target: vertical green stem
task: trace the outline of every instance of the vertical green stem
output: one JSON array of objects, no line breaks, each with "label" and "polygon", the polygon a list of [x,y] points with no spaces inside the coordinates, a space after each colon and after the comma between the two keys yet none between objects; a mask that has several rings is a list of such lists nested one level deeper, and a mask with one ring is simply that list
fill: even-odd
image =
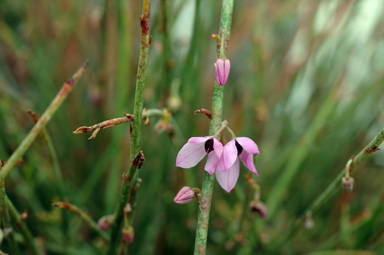
[{"label": "vertical green stem", "polygon": [[141,39],[139,59],[137,74],[134,111],[132,138],[131,148],[132,160],[133,163],[125,175],[127,180],[123,182],[119,197],[119,201],[115,213],[115,219],[111,231],[110,243],[107,254],[112,255],[117,253],[121,237],[121,231],[123,219],[123,211],[130,195],[130,187],[138,166],[134,164],[135,158],[139,153],[140,140],[141,134],[142,115],[143,107],[144,93],[146,73],[149,51],[151,41],[149,33],[150,15],[150,0],[143,0],[143,11],[140,18],[141,24]]},{"label": "vertical green stem", "polygon": [[105,90],[106,112],[108,114],[113,112],[115,108],[115,99],[116,75],[116,43],[117,39],[116,16],[117,8],[114,0],[106,0],[104,8],[104,24],[102,36],[104,52],[103,60],[104,64],[103,81],[105,85],[104,92]]},{"label": "vertical green stem", "polygon": [[[198,213],[198,219],[196,229],[196,237],[194,255],[205,254],[207,241],[209,218],[214,181],[215,180],[214,175],[209,175],[206,171],[204,175],[201,193],[201,198]],[[232,20],[233,6],[234,0],[223,0],[222,5],[220,28],[218,38],[218,57],[226,58]],[[210,125],[209,135],[214,135],[215,133],[220,127],[222,119],[224,92],[224,86],[220,86],[215,83],[212,99],[212,117]]]},{"label": "vertical green stem", "polygon": [[[10,228],[12,229],[9,212],[8,209],[6,202],[7,197],[6,196],[5,189],[5,185],[4,181],[0,181],[0,215],[3,229]],[[10,253],[14,254],[12,253],[18,254],[19,250],[19,249],[16,242],[14,237],[14,233],[10,233],[7,237],[7,241],[10,249]]]},{"label": "vertical green stem", "polygon": [[22,235],[23,236],[25,245],[26,245],[31,253],[31,254],[35,255],[39,255],[40,254],[36,244],[32,235],[29,229],[25,223],[21,218],[21,216],[7,196],[5,201],[8,209],[9,209],[9,213],[14,222],[16,226],[19,230]]},{"label": "vertical green stem", "polygon": [[163,76],[162,87],[168,89],[170,86],[172,78],[172,51],[169,38],[168,24],[167,9],[167,0],[161,0],[160,2],[161,28],[162,35],[163,57]]}]

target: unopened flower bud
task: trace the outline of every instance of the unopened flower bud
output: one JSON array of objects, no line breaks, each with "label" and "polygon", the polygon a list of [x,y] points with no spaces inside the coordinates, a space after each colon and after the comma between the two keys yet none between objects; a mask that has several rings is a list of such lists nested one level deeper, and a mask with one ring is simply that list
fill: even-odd
[{"label": "unopened flower bud", "polygon": [[127,226],[129,227],[124,227],[122,230],[122,236],[124,241],[128,243],[132,243],[134,238],[134,228],[131,226]]},{"label": "unopened flower bud", "polygon": [[349,193],[350,192],[353,190],[354,183],[354,179],[351,177],[343,177],[342,180],[342,186],[344,191]]},{"label": "unopened flower bud", "polygon": [[267,215],[267,208],[265,204],[258,200],[252,200],[250,204],[251,211],[259,214],[261,218],[265,220]]},{"label": "unopened flower bud", "polygon": [[102,217],[98,220],[98,224],[99,228],[103,231],[106,231],[110,229],[113,223],[114,219],[114,215],[107,215]]},{"label": "unopened flower bud", "polygon": [[174,202],[179,204],[183,204],[188,203],[193,200],[193,199],[195,196],[195,192],[191,187],[185,186],[178,192],[178,193],[174,199]]},{"label": "unopened flower bud", "polygon": [[230,69],[230,63],[229,59],[226,59],[220,58],[216,60],[215,65],[215,74],[218,85],[225,85],[225,84],[227,81],[229,75]]},{"label": "unopened flower bud", "polygon": [[311,211],[310,213],[309,211],[306,215],[304,223],[305,228],[310,229],[312,229],[314,227],[315,223],[313,219]]}]

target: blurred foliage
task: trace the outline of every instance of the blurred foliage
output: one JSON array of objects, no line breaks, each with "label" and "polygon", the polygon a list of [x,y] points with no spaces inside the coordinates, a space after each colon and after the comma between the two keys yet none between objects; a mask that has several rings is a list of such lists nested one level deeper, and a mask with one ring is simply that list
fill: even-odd
[{"label": "blurred foliage", "polygon": [[[380,0],[265,1],[237,0],[235,5],[229,53],[232,69],[226,86],[224,115],[237,135],[250,137],[258,143],[261,153],[257,160],[261,198],[268,206],[268,218],[266,222],[250,211],[249,205],[255,191],[241,177],[235,190],[229,195],[216,184],[214,193],[207,254],[264,254],[273,248],[273,241],[287,231],[291,221],[300,215],[321,193],[353,154],[357,154],[384,126],[383,73],[384,59],[384,2]],[[67,192],[66,200],[87,211],[94,220],[114,212],[122,174],[129,164],[129,123],[99,132],[97,139],[88,141],[86,135],[72,135],[75,128],[132,113],[139,44],[139,29],[140,1],[2,0],[0,6],[0,158],[7,159],[34,124],[26,110],[31,109],[41,115],[63,83],[89,57],[92,66],[47,127],[55,149]],[[145,108],[170,108],[174,118],[174,135],[153,132],[158,119],[153,118],[148,126],[143,127],[142,146],[146,159],[144,166],[139,170],[142,183],[138,193],[134,219],[135,239],[129,247],[130,254],[191,254],[193,249],[197,204],[177,205],[172,199],[183,185],[200,186],[203,173],[203,163],[190,170],[176,169],[175,162],[177,152],[190,136],[206,136],[209,124],[204,115],[194,115],[193,111],[200,108],[210,109],[216,46],[210,35],[217,32],[221,1],[163,0],[152,1],[151,32],[153,39],[150,55],[145,100]],[[279,249],[278,254],[384,254],[383,181],[383,156],[380,150],[356,172],[354,192],[347,194],[338,194],[313,215],[314,226],[310,229],[302,227],[296,235]],[[51,205],[60,200],[58,186],[53,170],[54,164],[45,140],[39,137],[6,181],[7,194],[20,212],[28,209],[27,224],[47,254],[101,254],[103,245],[100,238],[75,215],[64,213],[69,221],[64,226],[61,211]],[[5,240],[0,250],[9,251]]]}]

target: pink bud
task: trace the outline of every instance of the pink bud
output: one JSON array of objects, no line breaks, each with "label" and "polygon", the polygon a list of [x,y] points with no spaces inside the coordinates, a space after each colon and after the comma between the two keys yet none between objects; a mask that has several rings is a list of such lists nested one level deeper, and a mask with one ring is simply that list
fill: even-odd
[{"label": "pink bud", "polygon": [[122,230],[122,236],[124,241],[128,243],[132,243],[134,238],[134,228],[131,226],[127,226],[129,227],[124,227]]},{"label": "pink bud", "polygon": [[215,74],[218,85],[225,85],[225,84],[227,81],[229,75],[230,69],[230,63],[229,59],[226,59],[220,58],[216,60],[215,65]]},{"label": "pink bud", "polygon": [[114,215],[107,215],[102,217],[98,220],[98,224],[99,228],[103,231],[106,231],[111,228],[112,225],[114,220]]},{"label": "pink bud", "polygon": [[174,199],[174,202],[180,204],[182,204],[190,202],[195,197],[195,193],[193,189],[187,186],[184,186],[178,193]]},{"label": "pink bud", "polygon": [[250,202],[251,211],[256,213],[259,214],[262,219],[266,220],[267,214],[267,208],[265,204],[258,200],[254,200]]}]

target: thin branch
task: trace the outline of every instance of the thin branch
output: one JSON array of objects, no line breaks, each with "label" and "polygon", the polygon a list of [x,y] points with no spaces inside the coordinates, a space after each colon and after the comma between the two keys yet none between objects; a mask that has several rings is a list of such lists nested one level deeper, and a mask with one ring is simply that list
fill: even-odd
[{"label": "thin branch", "polygon": [[106,232],[104,232],[98,227],[97,223],[92,220],[88,214],[81,209],[76,206],[69,203],[62,202],[58,202],[54,204],[53,205],[53,206],[64,209],[78,216],[83,220],[84,220],[87,225],[95,232],[101,236],[104,240],[108,242],[109,241],[109,237]]},{"label": "thin branch", "polygon": [[121,124],[125,123],[130,122],[133,120],[133,116],[128,114],[125,114],[124,113],[125,117],[110,119],[94,125],[92,126],[82,126],[73,131],[74,134],[79,134],[86,133],[92,131],[93,131],[92,135],[88,138],[90,140],[96,137],[98,133],[101,129],[104,129],[112,127]]},{"label": "thin branch", "polygon": [[[121,124],[131,122],[134,120],[134,115],[129,115],[131,114],[124,113],[125,117],[110,119],[94,125],[92,126],[82,126],[73,131],[74,134],[81,134],[93,131],[92,135],[88,138],[90,140],[96,137],[98,133],[101,129],[104,129],[112,127]],[[163,110],[157,109],[152,109],[148,110],[144,109],[142,112],[142,119],[145,120],[150,117],[156,116],[157,117],[164,117],[165,114]]]},{"label": "thin branch", "polygon": [[[144,95],[146,72],[150,46],[152,39],[149,34],[150,16],[150,0],[143,0],[143,10],[140,18],[141,24],[141,38],[139,58],[137,73],[134,110],[134,114],[132,135],[131,152],[134,160],[140,149],[141,130]],[[119,201],[115,213],[115,219],[112,228],[110,245],[107,254],[111,255],[115,255],[119,246],[121,235],[121,231],[123,220],[123,210],[130,196],[130,189],[131,183],[129,184],[123,182],[119,197]],[[137,168],[132,163],[126,174],[128,178],[135,177]]]},{"label": "thin branch", "polygon": [[[11,233],[6,236],[7,241],[10,248],[10,252],[13,254],[14,253],[18,254],[19,252],[19,248],[15,240],[10,218],[9,211],[6,203],[6,199],[5,184],[3,179],[1,182],[0,180],[0,216],[2,224],[3,229],[10,229]],[[4,167],[4,160],[1,160],[1,163],[0,168]]]},{"label": "thin branch", "polygon": [[[314,213],[339,190],[342,186],[341,181],[344,176],[346,172],[345,166],[336,177],[329,185],[319,197],[315,200],[301,216],[294,220],[291,226],[285,235],[281,238],[276,241],[276,244],[272,244],[273,249],[272,253],[277,250],[286,242],[291,238],[302,225],[308,213]],[[356,157],[352,158],[352,161],[350,165],[350,173],[357,170],[357,167],[361,165],[371,154],[379,149],[380,144],[382,144],[384,140],[384,129],[382,129],[370,143],[363,149],[359,153]]]},{"label": "thin branch", "polygon": [[[49,153],[51,157],[53,166],[52,167],[55,183],[57,187],[57,191],[61,200],[64,202],[67,196],[67,193],[65,185],[61,171],[57,155],[56,150],[53,144],[51,137],[45,127],[43,127],[41,133],[41,135],[45,142]],[[65,236],[66,236],[67,232],[68,224],[68,217],[67,213],[63,212],[62,213],[62,229]],[[31,117],[35,123],[37,123],[39,119],[38,115],[30,109],[29,108],[28,113]],[[63,250],[67,247],[63,246]]]},{"label": "thin branch", "polygon": [[16,227],[18,228],[24,239],[25,244],[28,248],[31,253],[35,255],[39,255],[40,253],[37,246],[36,242],[34,240],[33,236],[24,221],[23,218],[9,199],[10,198],[6,197],[6,204],[9,210],[9,212],[11,217],[15,223]]},{"label": "thin branch", "polygon": [[18,147],[7,161],[4,167],[0,171],[0,181],[5,179],[8,174],[21,157],[23,156],[37,136],[45,126],[50,120],[58,108],[66,98],[78,81],[82,75],[89,64],[87,60],[69,80],[65,82],[60,90],[49,106],[45,111],[39,120],[34,126]]}]

